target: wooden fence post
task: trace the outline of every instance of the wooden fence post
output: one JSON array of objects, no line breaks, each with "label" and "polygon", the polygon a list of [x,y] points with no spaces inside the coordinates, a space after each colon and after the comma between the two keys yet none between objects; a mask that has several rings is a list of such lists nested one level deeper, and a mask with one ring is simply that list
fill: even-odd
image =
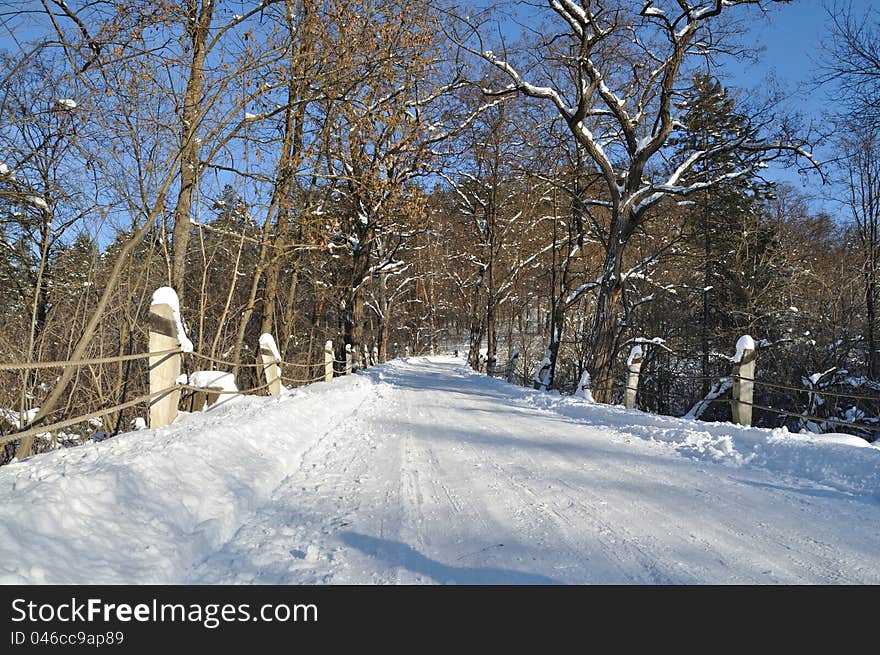
[{"label": "wooden fence post", "polygon": [[640,371],[643,361],[643,352],[641,346],[635,345],[631,350],[627,360],[627,367],[628,371],[627,380],[627,384],[625,392],[625,400],[624,404],[627,409],[635,409],[638,390],[639,385]]},{"label": "wooden fence post", "polygon": [[324,376],[325,382],[332,382],[334,370],[333,366],[334,364],[334,358],[333,343],[331,339],[325,342],[324,361]]},{"label": "wooden fence post", "polygon": [[281,391],[281,372],[280,368],[281,358],[274,339],[272,335],[268,333],[264,333],[259,337],[260,354],[264,373],[270,394],[274,396],[280,395]]},{"label": "wooden fence post", "polygon": [[507,375],[507,383],[513,384],[514,382],[517,364],[518,364],[519,352],[518,350],[514,350],[511,354]]},{"label": "wooden fence post", "polygon": [[353,371],[353,361],[352,346],[348,342],[345,346],[345,375],[351,375]]},{"label": "wooden fence post", "polygon": [[[184,334],[180,318],[179,301],[176,293],[171,287],[161,287],[154,292],[148,318],[148,352],[153,353],[178,349],[191,353],[192,345]],[[151,395],[175,385],[180,374],[182,356],[179,352],[161,355],[150,355],[149,360],[149,388]],[[154,428],[171,424],[177,416],[180,393],[179,388],[150,400],[149,415],[149,427]]]},{"label": "wooden fence post", "polygon": [[752,409],[756,359],[756,352],[754,340],[748,335],[744,335],[737,341],[734,362],[732,398],[732,413],[733,421],[739,425],[750,426],[752,422]]}]

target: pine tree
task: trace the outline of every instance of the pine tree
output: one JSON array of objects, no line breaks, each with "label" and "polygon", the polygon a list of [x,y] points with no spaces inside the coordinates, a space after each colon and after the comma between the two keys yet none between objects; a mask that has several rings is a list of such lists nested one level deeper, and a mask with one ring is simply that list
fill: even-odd
[{"label": "pine tree", "polygon": [[[768,283],[767,259],[779,245],[774,227],[761,219],[761,200],[771,191],[770,186],[755,175],[724,178],[737,171],[748,170],[747,153],[727,150],[720,155],[707,158],[694,167],[687,182],[694,183],[722,180],[693,198],[694,204],[689,216],[691,244],[695,259],[701,263],[701,308],[695,312],[695,321],[699,326],[700,364],[704,394],[709,391],[711,352],[728,349],[737,332],[749,330],[759,313],[755,305],[761,301],[761,291]],[[757,132],[745,115],[737,111],[735,101],[717,79],[707,74],[697,73],[689,93],[680,106],[685,112],[686,136],[673,142],[672,146],[682,152],[711,151],[720,145],[736,140],[757,141]]]}]

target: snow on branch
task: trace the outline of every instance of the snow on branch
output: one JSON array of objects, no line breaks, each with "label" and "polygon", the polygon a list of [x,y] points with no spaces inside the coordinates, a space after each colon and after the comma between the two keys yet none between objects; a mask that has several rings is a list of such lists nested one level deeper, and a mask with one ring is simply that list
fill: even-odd
[{"label": "snow on branch", "polygon": [[635,337],[629,339],[622,344],[621,345],[621,349],[631,344],[636,345],[649,345],[659,347],[671,353],[675,353],[670,347],[666,345],[666,340],[660,337],[647,338],[645,337]]},{"label": "snow on branch", "polygon": [[562,97],[555,89],[545,86],[535,86],[524,80],[517,70],[505,60],[495,56],[491,49],[478,54],[500,70],[504,72],[512,79],[514,86],[499,92],[486,88],[481,89],[486,96],[499,95],[508,95],[516,91],[520,91],[530,97],[551,100],[563,116],[570,119],[574,111],[567,107]]}]

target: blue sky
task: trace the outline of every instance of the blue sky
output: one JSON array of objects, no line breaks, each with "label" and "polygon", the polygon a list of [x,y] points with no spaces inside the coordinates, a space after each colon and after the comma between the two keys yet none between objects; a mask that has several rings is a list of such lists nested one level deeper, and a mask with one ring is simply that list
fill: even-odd
[{"label": "blue sky", "polygon": [[[795,0],[789,4],[780,4],[769,11],[766,18],[753,22],[746,37],[752,43],[763,48],[757,63],[743,62],[731,63],[725,66],[730,84],[746,89],[761,88],[771,76],[775,77],[788,93],[787,108],[801,112],[806,120],[820,120],[827,107],[832,89],[824,88],[817,89],[813,83],[820,55],[820,43],[828,37],[828,14],[825,7],[833,5],[834,0]],[[830,193],[829,189],[822,190],[820,177],[814,173],[806,176],[780,167],[771,167],[767,177],[794,184],[799,190],[819,194]],[[845,0],[858,15],[879,7],[877,0]],[[833,214],[836,210],[834,204],[818,198],[812,202],[815,208],[824,208]],[[816,153],[819,159],[828,155],[819,148]]]},{"label": "blue sky", "polygon": [[[801,113],[805,124],[821,121],[828,106],[832,89],[816,87],[814,83],[821,53],[821,42],[829,38],[828,27],[829,19],[826,7],[849,6],[855,14],[861,15],[871,10],[880,11],[880,0],[793,0],[788,3],[772,3],[767,0],[765,14],[753,8],[734,9],[729,14],[753,18],[742,37],[742,44],[759,49],[756,62],[743,59],[727,59],[721,71],[715,71],[726,86],[742,89],[745,97],[760,98],[766,94],[769,79],[774,79],[778,88],[786,92],[786,99],[779,111]],[[784,182],[813,197],[811,204],[815,210],[825,210],[833,215],[840,210],[835,203],[823,198],[834,193],[830,187],[822,185],[822,177],[815,173],[799,174],[796,169],[773,164],[764,172],[767,179]],[[517,10],[505,14],[508,19],[513,16],[534,28],[543,20],[549,20],[559,28],[559,19],[552,17],[545,0],[529,0],[527,4],[514,1]],[[504,23],[501,31],[512,40],[519,34],[520,27]],[[818,161],[828,160],[830,154],[820,147],[814,151]],[[626,0],[638,8],[644,0]]]}]

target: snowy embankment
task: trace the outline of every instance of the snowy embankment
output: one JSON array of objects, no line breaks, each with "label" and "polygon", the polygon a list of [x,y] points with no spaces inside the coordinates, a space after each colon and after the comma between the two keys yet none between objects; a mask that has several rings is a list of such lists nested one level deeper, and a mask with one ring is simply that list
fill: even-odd
[{"label": "snowy embankment", "polygon": [[[0,468],[0,583],[75,583],[170,582],[184,580],[189,569],[234,534],[249,512],[266,500],[286,475],[297,467],[310,443],[335,427],[326,390],[318,384],[289,393],[282,399],[238,396],[223,400],[204,414],[182,414],[173,426],[124,434],[103,442],[53,452]],[[353,377],[334,384],[332,403],[360,403],[372,385],[367,377]]]},{"label": "snowy embankment", "polygon": [[396,360],[363,373],[285,393],[279,398],[233,397],[199,415],[185,415],[170,427],[127,434],[99,443],[38,456],[0,469],[0,583],[529,583],[880,582],[880,449],[844,436],[807,436],[655,416],[517,387],[472,373],[452,357]]},{"label": "snowy embankment", "polygon": [[683,456],[736,466],[745,464],[849,493],[880,498],[880,442],[870,443],[861,438],[843,433],[813,434],[792,433],[785,429],[746,428],[729,423],[704,422],[646,413],[617,406],[593,405],[578,399],[553,393],[535,394],[527,391],[523,396],[523,402],[536,409],[561,414],[584,424],[668,444]]}]

